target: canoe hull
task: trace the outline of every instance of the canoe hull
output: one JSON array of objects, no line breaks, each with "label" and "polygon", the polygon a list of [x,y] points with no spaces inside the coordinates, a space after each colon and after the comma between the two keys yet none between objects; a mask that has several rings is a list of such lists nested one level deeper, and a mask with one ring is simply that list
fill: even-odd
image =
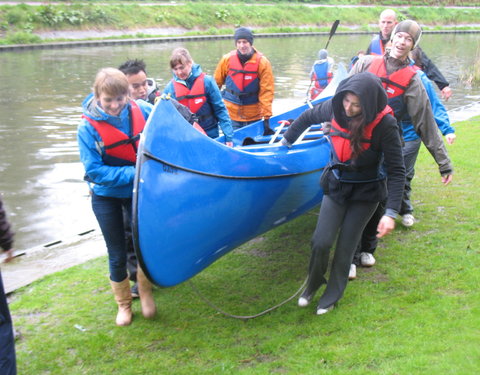
[{"label": "canoe hull", "polygon": [[[138,258],[151,282],[163,287],[174,286],[196,275],[219,258],[247,241],[303,214],[319,204],[323,194],[318,182],[330,155],[330,147],[320,131],[314,129],[308,141],[302,142],[289,149],[277,143],[266,144],[261,121],[236,131],[234,135],[234,149],[225,146],[221,137],[216,140],[206,137],[197,131],[180,116],[169,100],[160,100],[149,119],[141,138],[138,154],[134,193],[133,219],[134,241]],[[270,124],[274,128],[279,121],[296,118],[309,107],[304,105],[272,118]],[[243,147],[242,143],[247,137],[254,141],[252,145]],[[324,92],[325,96],[329,95],[328,87]]]},{"label": "canoe hull", "polygon": [[[193,276],[222,256],[245,242],[308,211],[321,201],[322,193],[318,186],[320,170],[303,175],[299,178],[280,177],[268,179],[242,179],[232,180],[216,177],[200,175],[181,170],[174,170],[169,166],[149,159],[143,164],[144,178],[155,177],[159,184],[169,184],[183,190],[183,186],[196,186],[187,194],[176,194],[175,190],[167,191],[161,190],[147,184],[140,184],[138,192],[139,223],[148,222],[148,226],[140,225],[138,231],[139,248],[143,262],[152,281],[161,286],[172,286],[182,282]],[[166,170],[158,177],[158,168]],[[151,205],[152,200],[163,204]]]}]

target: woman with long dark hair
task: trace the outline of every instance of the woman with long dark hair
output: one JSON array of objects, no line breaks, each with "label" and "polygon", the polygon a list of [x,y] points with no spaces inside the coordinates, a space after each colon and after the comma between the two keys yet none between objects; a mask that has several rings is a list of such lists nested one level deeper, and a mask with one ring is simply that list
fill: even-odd
[{"label": "woman with long dark hair", "polygon": [[[298,301],[299,306],[307,306],[311,301],[322,284],[328,284],[318,303],[316,313],[320,315],[330,311],[342,296],[347,283],[349,270],[355,250],[365,226],[374,212],[379,202],[387,198],[387,209],[378,226],[378,238],[386,235],[394,229],[396,217],[400,207],[405,177],[400,136],[397,123],[387,102],[387,96],[379,78],[370,73],[364,72],[350,77],[341,82],[333,98],[306,111],[294,121],[285,134],[282,143],[291,148],[293,143],[308,126],[315,124],[324,123],[324,131],[327,135],[332,147],[331,159],[322,176],[321,183],[324,193],[316,228],[312,238],[312,252],[309,267],[307,286]],[[336,245],[328,282],[326,276],[330,251],[336,240]]]}]

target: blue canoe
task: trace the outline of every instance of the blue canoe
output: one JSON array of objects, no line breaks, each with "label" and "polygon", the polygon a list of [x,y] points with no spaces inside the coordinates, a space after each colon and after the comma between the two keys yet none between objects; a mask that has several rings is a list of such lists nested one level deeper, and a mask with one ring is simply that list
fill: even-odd
[{"label": "blue canoe", "polygon": [[[271,118],[270,124],[279,134],[271,141],[272,136],[263,136],[263,125],[261,121],[234,132],[234,149],[225,146],[221,137],[216,140],[207,137],[196,130],[177,112],[171,101],[163,99],[158,102],[146,125],[139,147],[133,201],[133,227],[135,247],[138,258],[150,280],[161,287],[174,286],[194,276],[222,256],[249,240],[305,213],[320,203],[322,198],[319,180],[323,169],[329,158],[330,148],[321,131],[320,125],[311,127],[290,150],[278,143],[285,128],[280,131],[278,121],[294,119],[309,107],[305,105]],[[315,104],[332,96],[343,75],[339,73]],[[253,140],[250,145],[242,146],[245,139]]]}]

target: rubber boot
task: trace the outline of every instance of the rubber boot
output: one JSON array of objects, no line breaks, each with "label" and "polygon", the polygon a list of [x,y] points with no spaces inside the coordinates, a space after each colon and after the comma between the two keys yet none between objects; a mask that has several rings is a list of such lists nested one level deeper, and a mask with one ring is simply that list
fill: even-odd
[{"label": "rubber boot", "polygon": [[132,318],[132,311],[131,307],[132,303],[132,298],[130,288],[130,283],[128,277],[126,279],[120,282],[115,282],[110,280],[115,299],[118,305],[118,311],[116,319],[116,324],[119,326],[126,326],[131,324]]},{"label": "rubber boot", "polygon": [[142,313],[145,318],[149,319],[153,318],[156,314],[156,307],[153,296],[152,289],[152,285],[144,273],[140,266],[138,266],[137,273],[137,280],[140,299],[141,305]]}]

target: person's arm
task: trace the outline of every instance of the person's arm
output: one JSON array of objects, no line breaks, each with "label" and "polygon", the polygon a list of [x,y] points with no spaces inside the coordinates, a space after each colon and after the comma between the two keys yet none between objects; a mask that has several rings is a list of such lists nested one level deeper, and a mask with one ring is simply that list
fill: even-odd
[{"label": "person's arm", "polygon": [[433,116],[431,105],[424,87],[423,86],[418,75],[415,75],[412,79],[404,94],[404,99],[415,130],[428,150],[434,158],[439,168],[440,173],[442,176],[442,180],[446,185],[450,182],[453,171],[453,166],[449,157],[442,138],[439,132]]},{"label": "person's arm", "polygon": [[390,233],[395,228],[395,219],[400,209],[401,205],[405,181],[405,170],[403,158],[401,141],[395,118],[388,116],[383,119],[378,129],[381,133],[380,142],[380,146],[383,152],[387,175],[387,187],[388,195],[386,205],[386,210],[377,227],[377,237],[380,238]]},{"label": "person's arm", "polygon": [[214,115],[218,121],[218,123],[224,133],[226,142],[232,142],[233,136],[233,129],[229,115],[222,98],[220,91],[217,86],[212,77],[207,75],[205,78],[205,83],[207,98],[207,100],[210,104],[214,112]]},{"label": "person's arm", "polygon": [[172,80],[170,80],[163,90],[163,94],[168,95],[169,93],[171,98],[177,99],[176,98],[175,92]]},{"label": "person's arm", "polygon": [[228,67],[229,61],[228,57],[229,55],[228,54],[223,56],[217,65],[216,69],[214,73],[214,78],[219,89],[221,89],[223,84],[225,83],[225,80],[228,73]]},{"label": "person's arm", "polygon": [[293,144],[308,127],[315,124],[319,124],[327,121],[331,121],[333,116],[332,103],[331,105],[331,100],[324,101],[305,111],[294,121],[290,125],[287,130],[284,134],[281,142],[284,146],[291,147]]},{"label": "person's arm", "polygon": [[14,235],[11,229],[11,226],[7,218],[5,210],[3,206],[3,202],[0,197],[0,246],[4,251],[6,255],[4,262],[10,262],[13,258],[13,249]]},{"label": "person's arm", "polygon": [[269,119],[272,115],[272,105],[274,97],[274,78],[272,68],[270,63],[267,58],[263,56],[260,61],[258,74],[259,78],[259,94],[258,94],[261,110],[261,116],[265,119]]},{"label": "person's arm", "polygon": [[103,162],[101,153],[98,148],[101,140],[97,132],[86,120],[82,119],[82,123],[79,127],[77,136],[78,140],[80,155],[80,159],[84,166],[86,174],[94,183],[107,186],[123,186],[131,184],[135,175],[135,166],[113,166],[107,165]]},{"label": "person's arm", "polygon": [[393,116],[389,116],[384,118],[381,129],[382,133],[380,140],[380,146],[383,151],[385,167],[386,167],[388,196],[386,204],[386,215],[396,218],[401,206],[402,199],[405,181],[405,170],[402,149],[402,144],[395,118]]},{"label": "person's arm", "polygon": [[422,70],[417,73],[419,75],[424,86],[430,101],[435,121],[442,134],[446,139],[448,144],[453,144],[456,137],[455,133],[455,129],[451,126],[450,121],[447,110],[439,98],[430,80]]}]

